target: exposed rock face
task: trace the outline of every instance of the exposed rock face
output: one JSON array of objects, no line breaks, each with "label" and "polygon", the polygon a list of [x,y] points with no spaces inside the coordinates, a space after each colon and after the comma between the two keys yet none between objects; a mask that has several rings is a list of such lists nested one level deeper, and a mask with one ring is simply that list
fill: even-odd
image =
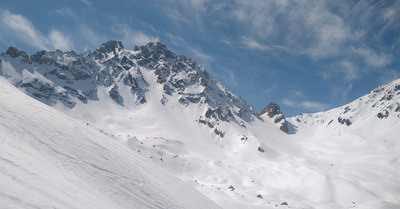
[{"label": "exposed rock face", "polygon": [[30,60],[29,62],[29,57],[26,52],[22,51],[20,51],[15,47],[10,47],[6,50],[5,54],[6,54],[13,58],[20,57],[22,58],[23,62],[28,62],[29,64]]},{"label": "exposed rock face", "polygon": [[20,51],[15,47],[10,47],[6,50],[6,54],[12,57],[13,58],[15,58],[19,56],[22,56],[26,58],[29,56],[25,53],[26,52]]},{"label": "exposed rock face", "polygon": [[381,119],[386,119],[389,115],[389,114],[388,110],[384,110],[383,113],[381,112],[377,114],[377,117]]},{"label": "exposed rock face", "polygon": [[341,124],[347,124],[345,125],[349,126],[353,123],[349,120],[351,119],[341,118],[343,117],[338,117],[338,122]]},{"label": "exposed rock face", "polygon": [[278,114],[281,114],[280,108],[278,104],[272,102],[260,112],[260,115],[264,115],[265,113],[269,114],[267,115],[272,118],[273,117]]},{"label": "exposed rock face", "polygon": [[117,103],[121,105],[123,104],[123,99],[119,93],[118,90],[118,86],[114,85],[109,91],[109,96]]},{"label": "exposed rock face", "polygon": [[274,120],[275,123],[280,124],[280,130],[281,130],[286,133],[289,131],[288,127],[288,123],[285,118],[285,117],[281,111],[280,112],[280,108],[278,104],[271,102],[268,106],[261,111],[259,115],[261,116],[266,115]]}]

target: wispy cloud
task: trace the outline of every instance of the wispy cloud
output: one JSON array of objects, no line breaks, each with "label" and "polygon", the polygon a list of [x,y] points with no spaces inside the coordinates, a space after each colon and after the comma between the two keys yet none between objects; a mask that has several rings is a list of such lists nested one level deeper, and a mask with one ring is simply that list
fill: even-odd
[{"label": "wispy cloud", "polygon": [[335,98],[341,98],[339,99],[344,100],[346,99],[348,94],[349,94],[350,90],[352,90],[353,86],[354,85],[350,82],[346,82],[348,83],[341,83],[333,86],[332,89],[332,97]]},{"label": "wispy cloud", "polygon": [[253,43],[258,43],[253,48],[261,49],[263,45],[277,45],[284,46],[299,54],[305,54],[315,59],[323,58],[329,56],[334,56],[341,52],[340,48],[346,45],[348,41],[358,38],[360,33],[358,31],[354,31],[346,24],[344,19],[331,11],[328,4],[324,1],[301,1],[291,2],[278,0],[266,1],[241,1],[237,0],[235,3],[235,8],[231,13],[232,17],[238,21],[243,23],[244,31],[248,31],[247,34],[253,34]]},{"label": "wispy cloud", "polygon": [[51,29],[48,35],[45,35],[36,29],[30,20],[23,16],[18,14],[14,14],[7,10],[0,10],[1,23],[0,29],[0,33],[2,33],[2,36],[7,36],[11,38],[17,38],[22,41],[31,46],[38,49],[53,50],[53,49],[68,50],[73,49],[73,44],[69,37],[65,35],[61,32],[55,29]]},{"label": "wispy cloud", "polygon": [[92,5],[91,1],[87,0],[81,0],[81,2],[83,2],[86,6],[90,7],[88,6],[92,6]]},{"label": "wispy cloud", "polygon": [[391,63],[392,58],[391,55],[382,53],[379,53],[374,51],[369,48],[364,47],[362,48],[354,48],[354,53],[361,57],[367,65],[374,68],[378,68],[386,66],[390,63]]},{"label": "wispy cloud", "polygon": [[56,8],[55,13],[62,16],[71,17],[77,17],[77,14],[69,8],[67,7],[62,7],[64,8],[57,9]]},{"label": "wispy cloud", "polygon": [[1,20],[3,25],[7,27],[2,29],[2,33],[13,33],[18,37],[24,40],[25,42],[29,43],[35,47],[43,49],[47,49],[46,45],[43,41],[41,34],[38,33],[31,22],[27,19],[21,15],[14,14],[7,10],[0,10]]},{"label": "wispy cloud", "polygon": [[[202,49],[191,46],[187,46],[187,51],[188,49],[189,54],[191,54],[196,61],[203,67],[209,71],[212,71],[212,67],[211,67],[213,60],[213,58],[209,55],[206,53],[202,51]],[[227,76],[223,77],[226,78],[226,77]]]},{"label": "wispy cloud", "polygon": [[203,31],[203,17],[206,13],[208,8],[209,0],[166,0],[167,6],[163,8],[165,15],[173,21],[178,25],[184,24],[186,26],[190,25],[193,26],[193,25],[199,29],[199,31]]},{"label": "wispy cloud", "polygon": [[[344,77],[337,79],[349,82],[355,79],[352,74],[357,71],[359,77],[366,71],[359,68],[380,68],[390,65],[393,61],[392,57],[378,48],[382,45],[371,46],[370,39],[374,39],[378,36],[374,30],[379,26],[384,31],[394,27],[400,28],[400,15],[396,12],[400,10],[400,3],[391,2],[372,4],[367,1],[360,1],[354,4],[340,2],[306,0],[302,1],[273,0],[269,1],[249,1],[237,0],[229,1],[191,0],[187,1],[181,0],[167,0],[169,6],[166,12],[167,16],[177,23],[192,27],[201,27],[208,17],[216,17],[215,21],[229,22],[231,26],[240,28],[239,36],[228,35],[220,37],[218,41],[230,46],[237,40],[247,49],[261,52],[277,54],[279,52],[293,56],[305,56],[317,63],[323,63],[327,60],[336,62],[328,66],[342,64],[345,69],[350,69],[350,73],[343,73]],[[324,73],[316,72],[323,76]]]},{"label": "wispy cloud", "polygon": [[219,42],[222,43],[226,44],[227,45],[232,45],[232,43],[230,39],[226,37],[224,37],[220,39]]},{"label": "wispy cloud", "polygon": [[127,25],[123,24],[124,25],[118,25],[113,28],[113,31],[121,36],[122,41],[125,46],[133,48],[135,46],[139,46],[144,45],[150,42],[158,42],[159,40],[158,36],[149,35],[142,31],[134,30]]},{"label": "wispy cloud", "polygon": [[270,93],[274,91],[277,87],[277,85],[275,84],[270,86],[266,89],[264,89],[264,91],[262,93],[263,96],[269,95]]},{"label": "wispy cloud", "polygon": [[81,35],[85,40],[87,42],[93,45],[99,45],[102,39],[101,35],[92,30],[89,25],[85,24],[81,24],[79,27],[79,31]]},{"label": "wispy cloud", "polygon": [[381,83],[379,84],[383,85],[393,81],[394,80],[400,78],[400,72],[392,69],[391,70],[387,70],[383,73],[382,73],[380,77],[380,81]]},{"label": "wispy cloud", "polygon": [[[394,11],[400,11],[400,2],[388,1],[371,4],[367,1],[360,1],[355,4],[327,1],[283,1],[279,0],[263,1],[245,1],[237,0],[232,2],[231,10],[223,14],[237,22],[242,28],[241,42],[249,49],[274,53],[278,50],[284,54],[289,53],[294,56],[307,56],[317,64],[331,62],[328,66],[341,64],[343,69],[351,71],[343,73],[343,77],[337,79],[349,82],[369,71],[358,69],[365,68],[383,68],[390,65],[393,61],[391,54],[393,50],[391,45],[386,51],[382,42],[383,34],[400,29],[400,13]],[[396,45],[400,45],[399,38]]]},{"label": "wispy cloud", "polygon": [[365,73],[366,69],[361,68],[352,61],[347,60],[343,60],[336,63],[334,63],[329,67],[323,70],[321,70],[320,74],[327,84],[331,86],[330,88],[331,94],[332,99],[337,98],[335,99],[342,100],[346,100],[347,96],[352,89],[354,81],[360,80]]},{"label": "wispy cloud", "polygon": [[300,98],[306,98],[305,94],[303,92],[296,90],[295,89],[292,93],[295,97]]},{"label": "wispy cloud", "polygon": [[70,38],[68,36],[64,36],[60,31],[54,29],[52,30],[51,30],[49,35],[48,38],[53,49],[68,50],[72,49]]},{"label": "wispy cloud", "polygon": [[305,101],[296,101],[286,98],[285,98],[280,102],[284,105],[290,107],[295,107],[305,109],[311,111],[323,111],[329,108],[329,105],[326,104],[313,101],[303,100]]},{"label": "wispy cloud", "polygon": [[201,49],[197,49],[193,47],[188,47],[189,51],[193,54],[195,58],[203,62],[208,63],[213,60],[213,58],[200,50]]},{"label": "wispy cloud", "polygon": [[327,109],[328,105],[321,103],[310,101],[303,101],[302,103],[301,101],[301,106],[306,109],[311,110],[322,111]]},{"label": "wispy cloud", "polygon": [[187,43],[184,38],[183,38],[176,34],[166,33],[165,32],[165,36],[169,39],[168,40],[172,45],[176,47],[187,46]]},{"label": "wispy cloud", "polygon": [[271,49],[269,47],[257,42],[257,41],[251,38],[245,37],[242,38],[242,42],[248,49],[255,50],[259,50],[263,51]]},{"label": "wispy cloud", "polygon": [[223,69],[221,70],[225,73],[218,75],[218,76],[221,80],[222,81],[226,84],[230,84],[229,85],[234,87],[238,87],[238,85],[239,85],[235,74],[233,70]]},{"label": "wispy cloud", "polygon": [[283,98],[285,99],[281,100],[281,103],[284,105],[291,107],[295,107],[296,105],[297,104],[293,101],[287,98]]},{"label": "wispy cloud", "polygon": [[339,68],[335,71],[339,74],[340,74],[344,81],[350,82],[359,78],[360,77],[360,73],[359,70],[356,65],[352,63],[349,61],[346,60],[339,63]]},{"label": "wispy cloud", "polygon": [[190,24],[190,21],[182,14],[174,9],[172,9],[173,7],[171,8],[165,8],[164,14],[176,24],[178,25],[185,24]]},{"label": "wispy cloud", "polygon": [[297,90],[292,90],[287,96],[280,101],[282,104],[288,107],[293,107],[310,111],[314,112],[318,111],[322,111],[328,109],[329,105],[319,102],[313,101],[307,98],[307,95],[305,94],[301,91],[296,89]]}]

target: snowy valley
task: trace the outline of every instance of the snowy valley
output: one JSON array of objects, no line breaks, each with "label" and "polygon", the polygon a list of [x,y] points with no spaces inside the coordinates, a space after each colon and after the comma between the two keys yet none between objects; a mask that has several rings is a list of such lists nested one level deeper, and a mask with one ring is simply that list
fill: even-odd
[{"label": "snowy valley", "polygon": [[277,104],[272,103],[259,114],[248,104],[213,78],[193,60],[174,53],[161,43],[151,43],[128,51],[120,41],[109,41],[98,48],[84,53],[53,51],[41,51],[29,56],[24,52],[12,47],[0,55],[0,107],[0,177],[0,204],[8,208],[240,208],[400,208],[400,79],[375,89],[351,103],[328,111],[286,118]]}]

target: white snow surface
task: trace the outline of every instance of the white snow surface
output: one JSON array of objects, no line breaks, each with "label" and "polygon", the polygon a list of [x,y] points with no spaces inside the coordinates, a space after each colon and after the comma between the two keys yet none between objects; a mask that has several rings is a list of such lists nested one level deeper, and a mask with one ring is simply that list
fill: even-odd
[{"label": "white snow surface", "polygon": [[[333,208],[400,208],[400,106],[400,79],[379,88],[349,104],[323,113],[303,114],[288,119],[290,134],[283,133],[271,118],[257,117],[246,120],[235,115],[236,122],[210,119],[216,129],[198,122],[210,106],[206,103],[179,103],[182,94],[165,95],[153,70],[139,67],[145,83],[138,85],[146,88],[146,103],[138,104],[136,98],[121,80],[116,80],[112,87],[98,86],[95,98],[84,103],[73,97],[72,101],[77,104],[72,108],[58,101],[50,105],[80,122],[75,121],[48,107],[18,93],[15,100],[6,100],[2,98],[14,98],[15,89],[1,82],[5,86],[1,92],[1,126],[2,140],[0,157],[6,159],[0,165],[5,168],[1,170],[7,178],[0,178],[2,191],[1,200],[13,207],[46,208],[55,204],[71,208],[89,204],[86,208],[125,208],[180,208],[214,208],[205,196],[223,208]],[[43,83],[50,82],[35,74],[33,67],[6,57],[2,62],[2,75],[15,85],[33,75]],[[214,91],[210,91],[209,96],[239,112],[239,107],[231,104]],[[123,105],[115,103],[108,93],[115,85],[123,101]],[[120,49],[107,57],[135,56],[138,52]],[[203,91],[203,86],[192,85],[182,93],[198,93]],[[26,191],[39,195],[43,200],[29,199]],[[85,85],[83,79],[75,82],[76,89],[84,89]],[[20,76],[24,68],[32,72]],[[227,90],[221,84],[215,83],[220,89]],[[133,67],[126,71],[139,73]],[[215,130],[223,132],[223,137],[216,134]],[[193,191],[194,186],[204,197]],[[182,72],[177,78],[187,78]]]},{"label": "white snow surface", "polygon": [[[214,134],[213,130],[195,121],[205,108],[190,104],[186,107],[178,103],[174,96],[169,97],[169,102],[163,105],[159,102],[160,92],[155,88],[149,88],[147,103],[143,105],[121,106],[113,102],[107,95],[107,89],[99,90],[99,100],[83,104],[78,103],[75,108],[70,109],[61,105],[56,107],[72,116],[88,122],[102,131],[117,138],[133,150],[150,159],[194,187],[223,208],[370,208],[400,208],[400,159],[399,128],[399,114],[393,112],[393,117],[386,119],[378,119],[375,113],[348,127],[335,121],[335,128],[325,130],[310,121],[307,126],[298,124],[297,133],[289,135],[283,132],[270,120],[263,121],[258,119],[250,123],[243,121],[245,128],[233,123],[219,121],[219,127],[226,133],[223,138]],[[150,71],[142,70],[144,75],[150,86],[156,86],[154,75]],[[333,117],[331,112],[315,114],[315,118],[326,117]],[[129,98],[129,92],[120,92],[124,98]],[[365,115],[364,109],[358,115]],[[295,118],[288,119],[295,124]],[[282,205],[285,201],[289,205]],[[259,147],[265,152],[260,152]]]},{"label": "white snow surface", "polygon": [[52,108],[29,97],[0,77],[0,208],[108,208],[220,208],[190,186],[152,162],[129,149],[122,144],[91,127],[75,120]]}]

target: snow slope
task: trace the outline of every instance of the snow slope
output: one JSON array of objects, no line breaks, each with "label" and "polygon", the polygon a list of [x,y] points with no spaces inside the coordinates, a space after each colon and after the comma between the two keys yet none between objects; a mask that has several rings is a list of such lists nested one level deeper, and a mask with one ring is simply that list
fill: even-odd
[{"label": "snow slope", "polygon": [[376,88],[369,93],[346,105],[325,112],[310,114],[301,114],[291,118],[289,120],[292,125],[292,132],[307,133],[315,138],[326,137],[330,137],[339,138],[357,136],[364,139],[383,138],[396,138],[397,128],[400,124],[400,78],[390,83]]},{"label": "snow slope", "polygon": [[[70,52],[39,52],[31,56],[12,48],[2,55],[2,76],[33,97],[88,125],[89,130],[96,129],[128,148],[131,153],[145,158],[136,158],[144,164],[153,162],[185,182],[189,187],[193,187],[223,208],[400,208],[400,146],[398,138],[400,134],[398,111],[399,100],[396,82],[375,90],[370,94],[346,106],[317,114],[305,114],[285,119],[278,109],[273,108],[266,114],[259,116],[242,100],[209,76],[195,61],[173,54],[162,43],[153,43],[131,50],[123,49],[121,42],[110,41],[104,44],[98,49],[82,54]],[[288,125],[290,135],[280,131],[281,125]]]},{"label": "snow slope", "polygon": [[0,204],[1,208],[164,208],[219,208],[190,186],[172,176],[158,166],[93,128],[80,123],[49,107],[27,96],[7,82],[4,78],[0,78]]}]

